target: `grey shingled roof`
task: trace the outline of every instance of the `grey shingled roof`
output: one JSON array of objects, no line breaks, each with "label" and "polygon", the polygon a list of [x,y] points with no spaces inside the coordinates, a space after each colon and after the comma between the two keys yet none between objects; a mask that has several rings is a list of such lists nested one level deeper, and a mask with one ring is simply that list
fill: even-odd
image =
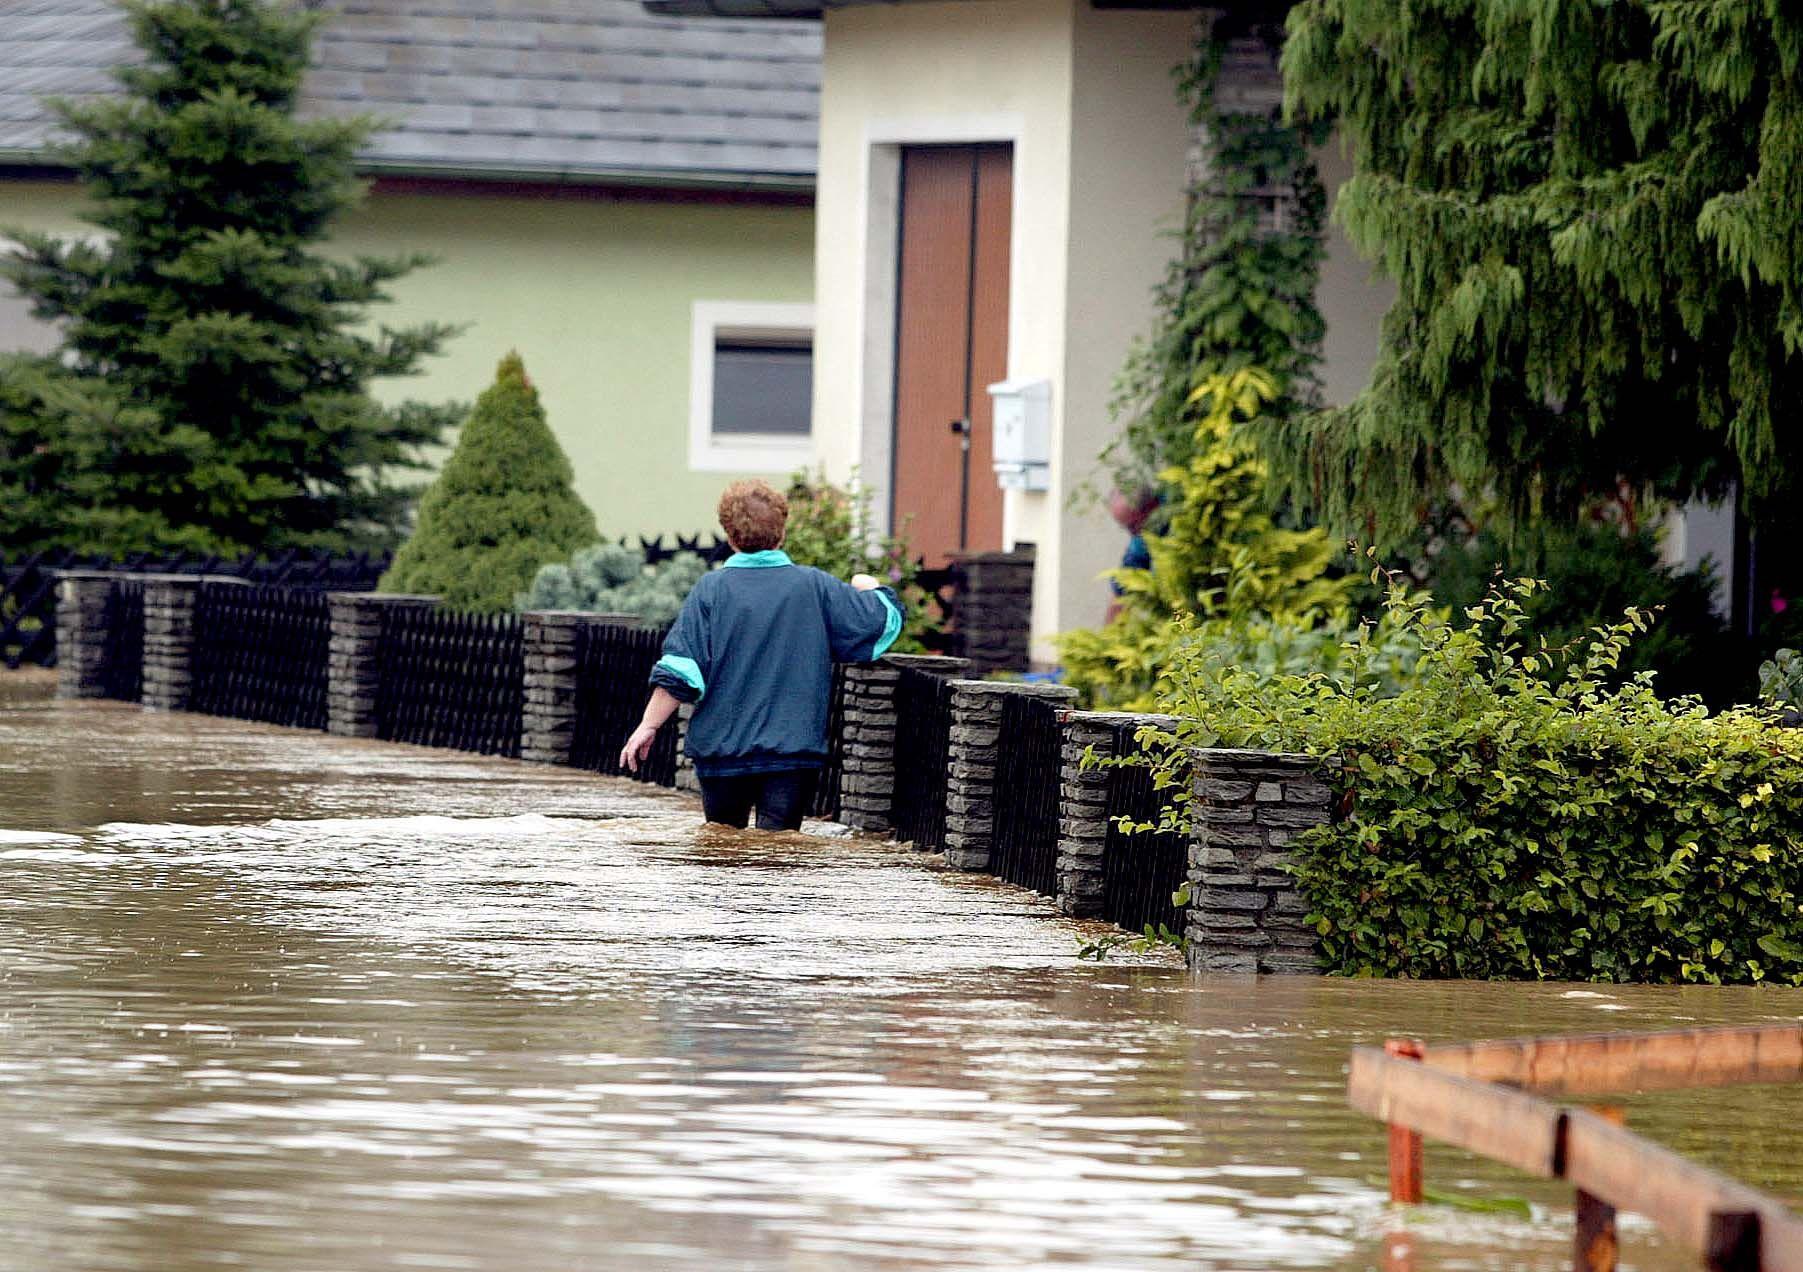
[{"label": "grey shingled roof", "polygon": [[[653,16],[635,0],[329,0],[303,107],[317,114],[372,112],[399,123],[373,140],[363,159],[369,170],[489,177],[612,179],[651,183],[810,187],[815,169],[821,45],[818,23],[702,20]],[[110,67],[133,56],[123,17],[111,0],[0,0],[0,162],[38,162],[55,124],[39,100],[44,94],[74,96],[111,91]]]}]

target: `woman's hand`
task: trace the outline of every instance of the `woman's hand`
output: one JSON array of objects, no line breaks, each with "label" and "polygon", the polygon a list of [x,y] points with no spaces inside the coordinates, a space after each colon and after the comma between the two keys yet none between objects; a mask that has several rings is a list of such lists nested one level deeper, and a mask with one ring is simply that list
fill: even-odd
[{"label": "woman's hand", "polygon": [[866,573],[861,573],[853,576],[850,582],[851,586],[861,591],[875,590],[881,586],[880,582],[874,577]]},{"label": "woman's hand", "polygon": [[634,731],[623,746],[619,759],[621,765],[629,771],[636,774],[646,759],[650,750],[655,742],[658,732],[658,727],[642,723]]}]

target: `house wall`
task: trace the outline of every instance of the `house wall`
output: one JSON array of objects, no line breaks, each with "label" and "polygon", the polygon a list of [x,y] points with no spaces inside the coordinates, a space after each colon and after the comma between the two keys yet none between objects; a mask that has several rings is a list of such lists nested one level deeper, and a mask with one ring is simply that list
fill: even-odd
[{"label": "house wall", "polygon": [[1108,596],[1097,574],[1118,562],[1125,538],[1093,503],[1073,505],[1072,494],[1092,477],[1109,433],[1106,399],[1129,344],[1152,320],[1151,291],[1162,274],[1179,216],[1188,130],[1169,75],[1194,40],[1191,13],[1097,12],[1084,0],[966,0],[829,10],[826,23],[816,264],[818,320],[815,411],[829,463],[840,473],[860,465],[866,480],[887,495],[892,421],[896,191],[892,168],[900,144],[1009,140],[1016,149],[1008,375],[1052,381],[1052,490],[1007,493],[1003,538],[1038,545],[1033,628],[1037,656],[1052,657],[1051,634],[1101,620]]},{"label": "house wall", "polygon": [[1049,564],[1037,583],[1034,636],[1041,651],[1048,654],[1047,637],[1061,630],[1101,623],[1110,595],[1099,573],[1120,564],[1127,536],[1095,501],[1078,496],[1080,486],[1097,483],[1098,457],[1117,432],[1107,406],[1132,341],[1149,331],[1157,315],[1152,292],[1166,274],[1182,224],[1184,176],[1191,138],[1187,112],[1174,91],[1171,70],[1192,55],[1199,30],[1194,12],[1100,11],[1079,0],[1076,11],[1073,162],[1071,171],[1067,349],[1062,390],[1065,408],[1053,472],[1056,500],[1046,497],[1026,515],[1059,523]]},{"label": "house wall", "polygon": [[1352,175],[1352,161],[1336,139],[1316,152],[1318,170],[1330,199],[1330,213],[1316,299],[1326,326],[1319,371],[1325,400],[1332,405],[1347,405],[1367,387],[1378,354],[1383,316],[1397,297],[1394,283],[1375,274],[1373,265],[1354,249],[1333,212],[1340,186]]},{"label": "house wall", "polygon": [[[817,320],[815,412],[828,465],[842,474],[857,466],[887,515],[891,458],[898,166],[901,145],[964,142],[1012,142],[1014,183],[1009,330],[1009,373],[1043,377],[1057,376],[1063,356],[1074,0],[963,1],[836,9],[826,13],[816,240]],[[1004,538],[1029,538],[1012,515],[1005,514]]]},{"label": "house wall", "polygon": [[[378,195],[344,222],[332,249],[350,254],[426,251],[440,260],[394,284],[395,303],[375,309],[371,318],[394,326],[429,319],[470,325],[419,377],[377,386],[383,399],[473,400],[492,379],[495,364],[509,349],[519,349],[546,405],[549,421],[575,467],[577,487],[607,534],[689,533],[713,528],[713,507],[723,484],[738,474],[689,470],[691,317],[696,301],[804,303],[812,299],[813,216],[808,207],[627,199],[410,193]],[[77,189],[67,183],[0,183],[0,222],[64,232],[79,230]],[[43,340],[42,326],[22,316],[16,298],[0,298],[0,349]]]}]

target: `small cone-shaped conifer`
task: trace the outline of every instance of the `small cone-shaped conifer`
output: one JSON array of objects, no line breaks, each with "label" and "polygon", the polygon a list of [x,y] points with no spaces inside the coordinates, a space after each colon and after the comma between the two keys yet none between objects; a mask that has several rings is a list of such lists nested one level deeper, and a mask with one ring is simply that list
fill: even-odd
[{"label": "small cone-shaped conifer", "polygon": [[566,559],[576,550],[596,543],[600,537],[593,515],[573,490],[573,468],[548,426],[542,406],[517,353],[510,353],[499,365],[496,381],[478,400],[450,459],[421,500],[417,531],[400,550],[381,584],[382,591],[439,594],[451,608],[496,613],[511,608],[516,595],[526,589],[541,566]]}]

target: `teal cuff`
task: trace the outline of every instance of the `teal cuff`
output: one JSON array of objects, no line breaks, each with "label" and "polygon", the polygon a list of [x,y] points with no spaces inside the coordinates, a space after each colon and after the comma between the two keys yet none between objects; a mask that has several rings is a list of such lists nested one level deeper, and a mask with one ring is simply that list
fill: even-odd
[{"label": "teal cuff", "polygon": [[695,660],[685,657],[673,655],[664,655],[658,660],[656,667],[664,669],[674,674],[697,692],[697,702],[706,692],[705,681],[698,664]]},{"label": "teal cuff", "polygon": [[876,594],[888,611],[884,631],[875,643],[871,657],[872,661],[883,656],[896,641],[901,632],[904,621],[901,611],[887,593],[879,591]]}]

